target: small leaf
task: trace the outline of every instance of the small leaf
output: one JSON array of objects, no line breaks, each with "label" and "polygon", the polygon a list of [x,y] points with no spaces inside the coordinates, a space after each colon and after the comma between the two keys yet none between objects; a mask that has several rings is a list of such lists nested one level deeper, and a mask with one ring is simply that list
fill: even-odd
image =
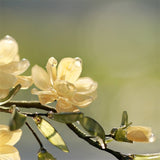
[{"label": "small leaf", "polygon": [[2,105],[10,101],[16,93],[20,90],[21,86],[19,83],[16,87],[15,85],[15,89],[14,87],[5,98],[0,99],[0,105]]},{"label": "small leaf", "polygon": [[11,131],[16,130],[22,127],[24,124],[26,120],[27,116],[25,115],[20,113],[16,107],[13,108],[12,118],[9,125]]},{"label": "small leaf", "polygon": [[122,116],[121,126],[127,126],[128,124],[128,116],[127,111],[123,111]]},{"label": "small leaf", "polygon": [[69,152],[69,151],[65,143],[59,134],[54,127],[52,127],[50,123],[39,116],[36,116],[34,119],[35,122],[38,127],[38,128],[44,137],[48,139],[52,144],[60,149],[65,152]]},{"label": "small leaf", "polygon": [[56,158],[55,158],[49,153],[44,149],[43,149],[36,155],[38,156],[38,160],[56,160]]},{"label": "small leaf", "polygon": [[52,119],[53,119],[59,122],[66,123],[73,123],[79,120],[83,117],[83,113],[79,112],[74,112],[76,113],[70,112],[68,113],[54,113],[52,117]]},{"label": "small leaf", "polygon": [[134,156],[134,160],[160,160],[160,153],[157,153],[153,154],[148,154],[140,155],[136,155]]},{"label": "small leaf", "polygon": [[104,130],[100,124],[93,119],[89,117],[84,117],[80,119],[80,122],[82,126],[83,126],[86,131],[88,131],[89,134],[97,138],[98,142],[101,144],[102,148],[105,148],[105,134]]}]

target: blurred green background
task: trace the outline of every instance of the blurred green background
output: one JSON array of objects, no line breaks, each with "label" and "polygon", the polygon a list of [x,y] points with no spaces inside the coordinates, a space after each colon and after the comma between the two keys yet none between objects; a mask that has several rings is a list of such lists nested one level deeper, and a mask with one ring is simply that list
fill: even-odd
[{"label": "blurred green background", "polygon": [[[151,126],[156,137],[156,142],[151,144],[141,143],[130,144],[113,142],[107,147],[126,153],[147,153],[160,152],[160,128],[159,124],[160,118],[160,41],[160,0],[27,0],[0,0],[0,39],[6,35],[10,35],[16,39],[19,45],[19,53],[21,57],[30,60],[31,66],[26,74],[30,76],[31,67],[35,64],[45,67],[47,61],[49,57],[53,56],[59,61],[65,57],[80,57],[83,61],[83,69],[82,76],[89,76],[99,83],[98,92],[98,97],[89,107],[82,110],[85,114],[94,118],[102,125],[107,133],[114,127],[120,126],[121,114],[123,110],[128,110],[129,118],[136,125]],[[47,149],[59,160],[79,160],[116,159],[110,155],[96,149],[77,137],[64,125],[55,122],[51,122],[61,134],[70,148],[70,153],[66,154],[53,147],[39,134]],[[20,152],[22,160],[36,159],[36,154],[38,150],[38,144],[29,131],[23,126],[23,136],[20,142],[16,145]],[[36,100],[37,96],[31,96],[29,90],[18,93],[15,99],[20,100]],[[9,115],[1,113],[0,123],[8,124]],[[33,128],[36,125],[32,124]]]}]

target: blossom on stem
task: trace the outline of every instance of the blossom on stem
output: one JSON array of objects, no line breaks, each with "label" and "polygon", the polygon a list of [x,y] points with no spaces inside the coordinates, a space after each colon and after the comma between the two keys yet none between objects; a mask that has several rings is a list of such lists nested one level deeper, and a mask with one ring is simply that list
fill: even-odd
[{"label": "blossom on stem", "polygon": [[38,95],[41,103],[44,104],[50,103],[56,100],[57,100],[56,108],[58,112],[73,112],[78,111],[80,110],[76,107],[78,106],[83,108],[84,107],[88,106],[96,97],[96,95],[97,83],[90,78],[89,77],[85,77],[79,78],[80,75],[82,71],[82,62],[80,58],[63,58],[60,62],[57,69],[57,61],[54,57],[50,57],[48,61],[46,66],[47,72],[42,68],[37,65],[35,65],[32,69],[32,78],[34,83],[41,91],[34,89],[33,88],[32,93]]},{"label": "blossom on stem", "polygon": [[21,129],[19,129],[14,131],[10,131],[8,126],[4,125],[0,125],[0,160],[20,160],[20,156],[18,150],[14,147],[12,146],[14,145],[18,142],[22,134],[22,133]]},{"label": "blossom on stem", "polygon": [[16,41],[11,37],[9,36],[5,36],[4,38],[0,40],[0,98],[3,98],[7,96],[9,92],[9,89],[17,85],[17,84],[21,84],[22,88],[28,88],[32,83],[31,76],[21,76],[19,75],[26,71],[30,64],[28,60],[24,59],[20,60],[20,58],[18,54],[18,45]]},{"label": "blossom on stem", "polygon": [[132,141],[139,142],[153,142],[155,139],[153,134],[151,130],[151,128],[142,126],[130,126],[127,128],[126,135],[127,139]]}]

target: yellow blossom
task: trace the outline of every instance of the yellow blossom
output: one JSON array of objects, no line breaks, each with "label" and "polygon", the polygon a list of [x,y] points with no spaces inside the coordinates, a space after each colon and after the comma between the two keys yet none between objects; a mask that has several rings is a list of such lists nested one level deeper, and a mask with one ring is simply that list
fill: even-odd
[{"label": "yellow blossom", "polygon": [[20,160],[20,158],[18,150],[14,147],[12,146],[14,145],[18,142],[22,134],[22,133],[21,129],[19,129],[15,131],[10,131],[8,126],[4,125],[0,125],[0,160]]},{"label": "yellow blossom", "polygon": [[126,135],[127,139],[132,141],[139,142],[153,142],[155,140],[154,137],[153,132],[152,134],[151,128],[142,126],[129,126],[127,129],[127,133]]},{"label": "yellow blossom", "polygon": [[4,38],[0,40],[0,98],[3,98],[7,96],[10,88],[11,88],[18,84],[21,84],[24,89],[29,87],[32,83],[31,76],[18,76],[22,73],[26,71],[30,64],[28,60],[24,59],[20,60],[20,58],[18,54],[18,45],[16,41],[11,37],[9,36],[5,36]]},{"label": "yellow blossom", "polygon": [[58,112],[70,112],[79,111],[77,107],[75,106],[84,107],[85,107],[91,103],[96,97],[96,95],[97,83],[90,78],[89,77],[85,77],[79,78],[80,75],[82,71],[82,63],[80,58],[64,58],[62,59],[57,68],[57,61],[54,57],[50,57],[48,61],[46,66],[47,72],[42,68],[37,65],[35,65],[32,69],[32,78],[34,83],[41,91],[36,90],[38,89],[34,89],[33,88],[32,93],[38,95],[41,103],[44,104],[50,103],[56,100],[57,100],[56,108]]}]

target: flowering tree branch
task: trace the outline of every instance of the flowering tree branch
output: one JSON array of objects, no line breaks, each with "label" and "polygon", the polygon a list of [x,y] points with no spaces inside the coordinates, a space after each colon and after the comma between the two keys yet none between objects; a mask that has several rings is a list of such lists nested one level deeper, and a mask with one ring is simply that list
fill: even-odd
[{"label": "flowering tree branch", "polygon": [[[55,158],[44,148],[42,143],[33,129],[27,122],[27,117],[32,118],[37,127],[44,137],[55,146],[65,152],[69,152],[69,149],[63,139],[53,125],[49,123],[46,119],[51,119],[65,124],[79,137],[98,149],[108,152],[120,160],[138,160],[139,158],[142,160],[148,158],[160,157],[160,154],[144,155],[125,155],[119,152],[111,150],[107,147],[107,143],[113,140],[120,142],[125,142],[129,143],[138,142],[154,142],[154,137],[150,128],[141,126],[132,126],[132,122],[128,122],[128,115],[126,111],[123,112],[120,126],[116,128],[113,128],[109,134],[105,134],[103,127],[95,120],[90,117],[84,115],[84,113],[80,112],[80,108],[86,107],[94,101],[97,96],[97,92],[98,83],[89,77],[80,77],[82,70],[82,61],[79,57],[74,58],[68,57],[63,59],[58,63],[54,57],[49,58],[45,69],[37,65],[32,66],[32,76],[22,76],[21,74],[27,70],[30,64],[28,60],[24,59],[20,60],[18,52],[18,44],[11,36],[7,36],[0,41],[0,112],[4,112],[12,114],[9,127],[0,124],[0,139],[2,136],[2,141],[0,141],[0,159],[6,159],[20,160],[19,153],[13,145],[21,138],[21,127],[26,124],[37,140],[40,146],[40,149],[37,155],[39,160],[55,160]],[[37,95],[40,101],[12,101],[12,99],[20,89],[28,89],[33,83],[37,88],[32,89],[31,93]],[[29,109],[30,108],[46,111],[46,113],[37,113],[23,112],[23,108]],[[6,155],[2,148],[7,144],[10,149]],[[46,104],[51,103],[55,105],[55,108]],[[13,138],[15,134],[17,134],[16,138]]]}]

